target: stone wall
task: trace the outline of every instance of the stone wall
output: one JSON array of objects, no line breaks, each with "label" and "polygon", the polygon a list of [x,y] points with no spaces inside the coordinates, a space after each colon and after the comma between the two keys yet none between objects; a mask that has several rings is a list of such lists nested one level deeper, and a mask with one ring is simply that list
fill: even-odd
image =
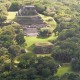
[{"label": "stone wall", "polygon": [[47,25],[38,14],[37,11],[36,11],[34,6],[23,6],[18,12],[16,15],[16,22],[20,24],[21,26],[22,24],[22,28],[24,32],[24,35],[29,36],[33,35],[32,36],[34,35],[37,36],[38,34],[38,30],[41,28],[46,27],[50,27],[48,26]]},{"label": "stone wall", "polygon": [[48,54],[52,52],[53,44],[49,42],[43,42],[41,43],[37,43],[35,44],[34,53],[39,54]]}]

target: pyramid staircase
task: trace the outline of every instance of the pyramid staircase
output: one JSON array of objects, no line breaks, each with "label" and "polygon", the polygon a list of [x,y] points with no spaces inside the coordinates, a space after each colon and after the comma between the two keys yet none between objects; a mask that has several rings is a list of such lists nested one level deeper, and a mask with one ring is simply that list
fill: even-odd
[{"label": "pyramid staircase", "polygon": [[24,6],[20,9],[16,15],[16,22],[18,22],[21,26],[22,24],[22,27],[24,31],[24,35],[29,36],[37,36],[38,35],[38,31],[40,28],[47,27],[47,26],[50,27],[42,20],[42,19],[38,14],[38,13],[35,8],[34,6],[30,5],[26,6]]}]

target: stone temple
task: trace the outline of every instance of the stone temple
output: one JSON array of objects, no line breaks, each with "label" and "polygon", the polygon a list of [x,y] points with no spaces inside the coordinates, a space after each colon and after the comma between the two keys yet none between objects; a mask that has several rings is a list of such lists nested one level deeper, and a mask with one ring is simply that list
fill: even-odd
[{"label": "stone temple", "polygon": [[17,22],[22,26],[24,33],[24,35],[29,36],[37,36],[39,34],[39,30],[42,28],[47,27],[49,27],[49,25],[45,23],[39,15],[35,8],[35,6],[29,5],[28,6],[24,6],[20,9],[16,15],[16,22]]}]

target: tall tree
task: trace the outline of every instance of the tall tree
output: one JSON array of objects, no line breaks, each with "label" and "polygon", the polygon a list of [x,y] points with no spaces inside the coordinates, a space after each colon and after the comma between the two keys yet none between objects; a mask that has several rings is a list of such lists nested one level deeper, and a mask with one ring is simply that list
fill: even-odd
[{"label": "tall tree", "polygon": [[7,18],[7,8],[2,4],[0,4],[0,24],[2,24]]}]

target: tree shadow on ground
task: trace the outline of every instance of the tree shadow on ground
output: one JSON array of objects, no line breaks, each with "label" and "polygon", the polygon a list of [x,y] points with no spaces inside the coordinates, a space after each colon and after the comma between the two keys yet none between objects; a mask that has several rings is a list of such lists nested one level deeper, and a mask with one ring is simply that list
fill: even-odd
[{"label": "tree shadow on ground", "polygon": [[37,38],[42,39],[46,39],[50,37],[50,36],[45,37],[43,36],[37,36]]},{"label": "tree shadow on ground", "polygon": [[30,52],[34,52],[35,45],[33,43],[31,46],[27,48]]}]

